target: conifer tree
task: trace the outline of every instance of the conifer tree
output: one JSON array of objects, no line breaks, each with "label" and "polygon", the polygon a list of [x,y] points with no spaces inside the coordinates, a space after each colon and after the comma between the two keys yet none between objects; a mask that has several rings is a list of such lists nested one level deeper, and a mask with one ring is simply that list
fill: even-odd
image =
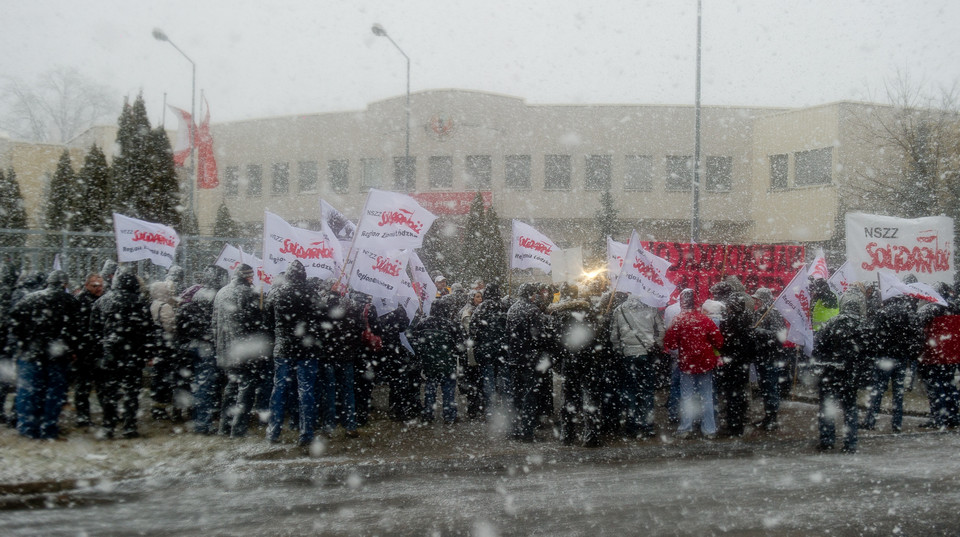
[{"label": "conifer tree", "polygon": [[151,196],[147,199],[141,199],[142,204],[140,211],[144,218],[149,221],[162,223],[177,228],[181,228],[180,209],[181,210],[179,184],[174,164],[172,147],[164,129],[159,127],[150,132],[148,139],[148,156],[150,164],[151,178],[149,189]]},{"label": "conifer tree", "polygon": [[117,140],[119,151],[113,162],[113,207],[116,212],[136,218],[146,218],[145,214],[153,196],[152,186],[154,179],[150,150],[150,135],[151,129],[142,94],[136,98],[133,105],[125,104],[118,122],[119,126]]},{"label": "conifer tree", "polygon": [[[0,170],[0,228],[7,229],[25,229],[27,225],[27,220],[23,197],[13,168],[9,168],[5,174]],[[0,244],[7,246],[23,246],[26,241],[26,235],[20,234],[0,234]]]},{"label": "conifer tree", "polygon": [[[83,165],[77,174],[77,181],[80,193],[80,201],[77,205],[77,211],[70,223],[70,229],[74,231],[97,232],[111,231],[111,202],[112,196],[111,187],[112,183],[111,172],[104,154],[99,147],[93,144],[85,157]],[[91,246],[110,243],[102,238],[91,240],[80,237],[73,243],[83,246]]]},{"label": "conifer tree", "polygon": [[470,283],[483,277],[484,267],[488,253],[489,240],[485,233],[487,231],[485,219],[483,199],[482,195],[478,191],[472,202],[468,213],[461,243],[460,259],[463,282]]},{"label": "conifer tree", "polygon": [[492,207],[486,211],[484,231],[483,236],[487,239],[484,247],[485,257],[481,276],[487,283],[496,281],[501,283],[505,282],[507,271],[507,257],[505,243],[500,228],[499,219],[495,211]]},{"label": "conifer tree", "polygon": [[[71,220],[75,215],[77,208],[77,204],[80,200],[77,191],[76,178],[73,170],[69,152],[65,149],[60,157],[55,173],[50,183],[49,194],[46,204],[44,227],[46,230],[56,232],[69,229]],[[46,235],[46,242],[48,246],[54,246],[60,243],[60,238],[55,235]]]},{"label": "conifer tree", "polygon": [[600,195],[599,201],[600,205],[598,210],[595,214],[595,224],[597,234],[593,245],[591,259],[595,262],[599,262],[605,259],[607,245],[606,241],[608,236],[612,237],[618,231],[618,212],[614,205],[613,198],[609,190],[604,190]]},{"label": "conifer tree", "polygon": [[221,202],[217,212],[213,233],[215,237],[234,238],[239,236],[239,227],[233,219],[229,210],[225,203]]}]

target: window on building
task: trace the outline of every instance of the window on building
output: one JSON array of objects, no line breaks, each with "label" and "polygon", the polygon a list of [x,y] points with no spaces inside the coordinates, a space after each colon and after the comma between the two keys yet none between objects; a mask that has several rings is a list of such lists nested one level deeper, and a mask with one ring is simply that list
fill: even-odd
[{"label": "window on building", "polygon": [[395,189],[399,191],[406,191],[410,192],[416,190],[416,157],[394,157],[394,179]]},{"label": "window on building", "polygon": [[466,166],[465,190],[488,190],[492,188],[492,163],[490,155],[468,155],[465,162]]},{"label": "window on building", "polygon": [[769,156],[770,164],[770,184],[772,189],[786,189],[788,186],[788,154],[777,154]]},{"label": "window on building", "polygon": [[235,197],[239,195],[239,167],[235,166],[229,166],[225,168],[224,184],[224,192],[227,197]]},{"label": "window on building", "polygon": [[544,186],[546,190],[565,190],[570,188],[572,172],[571,157],[568,155],[545,155],[544,168],[545,179]]},{"label": "window on building", "polygon": [[299,192],[317,192],[319,177],[318,165],[318,161],[300,161],[298,164],[298,174]]},{"label": "window on building", "polygon": [[260,165],[252,164],[247,166],[247,187],[246,192],[248,197],[260,196],[262,193],[262,166]]},{"label": "window on building", "polygon": [[585,188],[589,190],[606,190],[610,188],[612,171],[612,156],[608,155],[590,155],[586,157],[585,166]]},{"label": "window on building", "polygon": [[505,186],[510,189],[521,190],[525,190],[530,189],[531,167],[531,155],[506,155],[504,172],[505,178]]},{"label": "window on building", "polygon": [[362,193],[368,191],[372,188],[381,188],[383,172],[383,160],[378,158],[365,158],[361,160],[361,176],[360,189]]},{"label": "window on building", "polygon": [[666,170],[667,174],[666,181],[666,190],[691,190],[693,182],[693,156],[666,156]]},{"label": "window on building", "polygon": [[287,194],[289,190],[289,163],[274,163],[272,166],[273,177],[272,184],[272,195],[280,195]]},{"label": "window on building", "polygon": [[648,191],[652,190],[653,184],[653,157],[646,155],[626,155],[624,162],[624,189],[634,191]]},{"label": "window on building", "polygon": [[795,182],[796,186],[830,184],[832,180],[832,148],[826,148],[808,151],[796,152],[795,157],[796,173]]},{"label": "window on building", "polygon": [[431,156],[429,159],[429,167],[428,171],[429,179],[429,184],[431,189],[449,189],[453,187],[453,159],[449,156]]},{"label": "window on building", "polygon": [[348,191],[349,187],[349,160],[345,159],[328,160],[328,173],[330,186],[333,191],[339,193],[344,193]]},{"label": "window on building", "polygon": [[706,157],[706,168],[705,187],[707,191],[726,192],[732,190],[732,157],[712,156]]}]

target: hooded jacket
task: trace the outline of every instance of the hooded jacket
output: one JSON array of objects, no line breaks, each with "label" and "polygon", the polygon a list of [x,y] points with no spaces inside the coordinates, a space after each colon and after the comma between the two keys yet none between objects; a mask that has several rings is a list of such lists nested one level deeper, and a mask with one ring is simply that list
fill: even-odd
[{"label": "hooded jacket", "polygon": [[136,275],[130,272],[123,271],[115,275],[110,290],[94,303],[90,321],[90,329],[95,338],[99,335],[102,351],[99,367],[103,368],[126,367],[134,368],[143,366],[150,357],[150,351],[157,343],[158,335],[149,310],[149,304],[140,292],[140,284]]},{"label": "hooded jacket", "polygon": [[713,370],[719,363],[718,350],[724,343],[722,334],[716,324],[708,317],[696,310],[688,310],[682,312],[676,317],[665,335],[664,342],[665,350],[678,350],[678,365],[681,371],[688,374],[702,374]]},{"label": "hooded jacket", "polygon": [[274,344],[273,353],[276,358],[303,360],[317,357],[321,350],[320,345],[322,339],[321,325],[328,316],[326,306],[323,302],[318,288],[307,281],[305,268],[299,261],[295,261],[287,268],[285,284],[271,294],[265,308],[265,322],[274,335]]},{"label": "hooded jacket", "polygon": [[831,377],[850,387],[857,387],[862,374],[873,367],[869,354],[868,331],[861,315],[862,305],[859,300],[848,300],[841,305],[839,314],[829,320],[816,332],[813,352],[814,362],[821,370],[823,374]]},{"label": "hooded jacket", "polygon": [[62,280],[56,279],[52,274],[46,289],[29,294],[14,306],[10,313],[11,332],[16,341],[16,359],[28,361],[56,361],[65,362],[78,347],[80,342],[81,319],[79,313],[80,308],[79,303],[75,298],[64,291]]},{"label": "hooded jacket", "polygon": [[222,368],[231,368],[246,362],[269,356],[269,341],[263,331],[263,320],[258,297],[251,284],[237,272],[229,284],[219,291],[214,300],[211,328],[215,337],[217,364]]},{"label": "hooded jacket", "polygon": [[636,356],[649,355],[658,346],[662,346],[665,333],[662,317],[657,309],[642,302],[638,297],[631,295],[627,300],[613,312],[610,339],[614,346],[620,349],[624,356]]}]

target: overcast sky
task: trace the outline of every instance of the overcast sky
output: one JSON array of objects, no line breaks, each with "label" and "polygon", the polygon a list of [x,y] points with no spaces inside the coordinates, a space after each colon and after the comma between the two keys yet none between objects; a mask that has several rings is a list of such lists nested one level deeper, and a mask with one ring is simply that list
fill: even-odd
[{"label": "overcast sky", "polygon": [[[119,97],[143,92],[153,122],[160,120],[164,92],[169,104],[190,108],[190,65],[173,47],[150,36],[156,26],[197,63],[197,89],[206,91],[213,122],[282,115],[363,109],[370,102],[405,94],[405,60],[386,38],[373,36],[370,25],[379,22],[410,57],[412,91],[442,88],[474,89],[520,97],[533,104],[576,103],[693,104],[695,84],[696,0],[554,1],[481,0],[319,1],[178,0],[152,1],[110,0],[0,0],[0,75],[31,81],[38,73],[66,64],[116,91]],[[702,101],[705,105],[805,106],[840,100],[882,99],[883,86],[903,70],[933,93],[960,81],[960,0],[915,0],[703,0]]]}]

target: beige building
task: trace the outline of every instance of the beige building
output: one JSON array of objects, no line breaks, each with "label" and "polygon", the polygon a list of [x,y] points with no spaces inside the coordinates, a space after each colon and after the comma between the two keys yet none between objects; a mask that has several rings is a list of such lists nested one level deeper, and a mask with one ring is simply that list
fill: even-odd
[{"label": "beige building", "polygon": [[[306,226],[318,220],[321,197],[350,217],[358,216],[369,188],[409,191],[444,212],[456,212],[440,200],[469,201],[477,190],[488,194],[505,227],[511,218],[531,222],[563,247],[589,244],[601,192],[609,187],[622,223],[621,241],[635,228],[649,239],[687,241],[690,236],[694,144],[694,106],[636,105],[530,105],[518,98],[473,91],[432,89],[411,95],[409,133],[410,181],[405,173],[405,95],[370,104],[366,110],[271,118],[213,124],[212,129],[220,177],[218,188],[196,191],[201,231],[210,233],[220,201],[226,202],[234,218],[254,230],[261,224],[265,209]],[[761,243],[826,241],[833,237],[840,186],[854,180],[853,170],[885,164],[875,146],[858,134],[848,117],[874,105],[843,102],[802,109],[707,106],[702,108],[700,212],[703,242]],[[16,167],[23,185],[51,176],[61,149],[52,145],[46,158],[41,145],[35,149],[38,163],[49,157],[47,169],[35,162],[23,171],[0,144],[0,163]],[[111,155],[116,127],[94,128],[69,145],[83,153],[95,142]],[[42,186],[24,186],[32,225]]]}]

